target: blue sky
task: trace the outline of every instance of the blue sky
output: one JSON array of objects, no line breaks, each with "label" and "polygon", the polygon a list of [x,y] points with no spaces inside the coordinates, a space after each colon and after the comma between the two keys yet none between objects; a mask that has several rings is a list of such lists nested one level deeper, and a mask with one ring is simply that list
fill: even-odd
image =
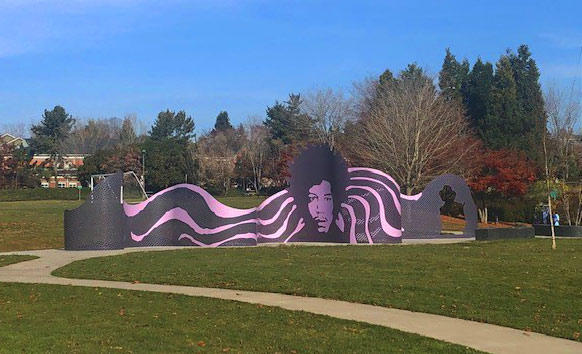
[{"label": "blue sky", "polygon": [[579,60],[582,43],[582,1],[330,1],[274,1],[194,0],[190,1],[88,0],[0,0],[0,124],[29,123],[40,120],[43,109],[59,104],[76,117],[83,118],[121,117],[132,112],[149,125],[161,109],[184,110],[194,117],[198,131],[211,128],[219,111],[227,110],[234,124],[254,115],[264,116],[265,108],[278,100],[285,100],[289,92],[303,92],[326,87],[339,88],[348,94],[354,82],[379,73],[388,68],[395,72],[414,61],[434,73],[439,71],[446,46],[460,59],[466,57],[473,63],[478,56],[493,62],[508,48],[515,49],[521,43],[528,44],[542,72],[542,85],[554,82],[565,87],[582,80]]}]

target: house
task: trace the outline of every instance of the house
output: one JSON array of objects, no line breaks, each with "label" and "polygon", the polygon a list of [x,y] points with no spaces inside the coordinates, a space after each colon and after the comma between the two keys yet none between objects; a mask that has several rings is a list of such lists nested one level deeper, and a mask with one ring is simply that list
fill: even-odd
[{"label": "house", "polygon": [[0,135],[0,144],[4,144],[9,145],[16,147],[21,147],[26,148],[29,146],[27,142],[24,138],[14,136],[8,133],[5,133]]},{"label": "house", "polygon": [[[75,188],[81,185],[79,179],[78,181],[77,172],[78,168],[83,165],[84,158],[89,155],[84,154],[68,154],[62,157],[62,164],[57,167],[57,177],[52,176],[48,178],[41,178],[41,186],[44,188]],[[49,154],[35,154],[29,163],[52,169],[52,165]]]}]

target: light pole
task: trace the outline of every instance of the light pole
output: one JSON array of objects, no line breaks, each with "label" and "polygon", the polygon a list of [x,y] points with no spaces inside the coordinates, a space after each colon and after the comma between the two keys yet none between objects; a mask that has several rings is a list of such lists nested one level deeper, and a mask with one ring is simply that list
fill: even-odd
[{"label": "light pole", "polygon": [[145,156],[146,150],[144,149],[142,149],[142,181],[144,192],[145,190]]}]

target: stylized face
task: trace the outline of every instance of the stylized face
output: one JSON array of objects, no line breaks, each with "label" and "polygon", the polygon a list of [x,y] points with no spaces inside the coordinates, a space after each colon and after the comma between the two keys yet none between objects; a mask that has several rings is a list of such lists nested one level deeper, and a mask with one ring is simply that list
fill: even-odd
[{"label": "stylized face", "polygon": [[316,223],[318,232],[323,233],[328,232],[333,219],[333,201],[331,185],[328,181],[324,180],[319,184],[314,185],[307,191],[309,192],[308,199],[309,197],[308,208],[311,216]]}]

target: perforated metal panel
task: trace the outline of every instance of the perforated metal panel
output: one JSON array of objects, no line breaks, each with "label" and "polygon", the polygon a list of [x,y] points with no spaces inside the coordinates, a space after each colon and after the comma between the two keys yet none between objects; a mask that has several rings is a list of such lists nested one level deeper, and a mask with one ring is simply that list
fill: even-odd
[{"label": "perforated metal panel", "polygon": [[127,243],[127,239],[126,234],[127,230],[125,217],[120,199],[120,190],[122,185],[123,173],[118,173],[107,178],[96,186],[85,203],[76,209],[69,211],[65,211],[64,216],[65,249],[70,250],[86,250],[119,249],[126,247]]},{"label": "perforated metal panel", "polygon": [[465,226],[462,237],[474,237],[477,226],[477,210],[469,188],[464,179],[458,176],[450,174],[446,174],[438,177],[429,183],[416,200],[402,196],[402,214],[403,238],[430,238],[459,237],[461,236],[441,235],[442,227],[440,215],[440,208],[444,205],[444,201],[441,199],[440,192],[445,186],[450,186],[455,193],[455,202],[462,204],[465,218]]}]

